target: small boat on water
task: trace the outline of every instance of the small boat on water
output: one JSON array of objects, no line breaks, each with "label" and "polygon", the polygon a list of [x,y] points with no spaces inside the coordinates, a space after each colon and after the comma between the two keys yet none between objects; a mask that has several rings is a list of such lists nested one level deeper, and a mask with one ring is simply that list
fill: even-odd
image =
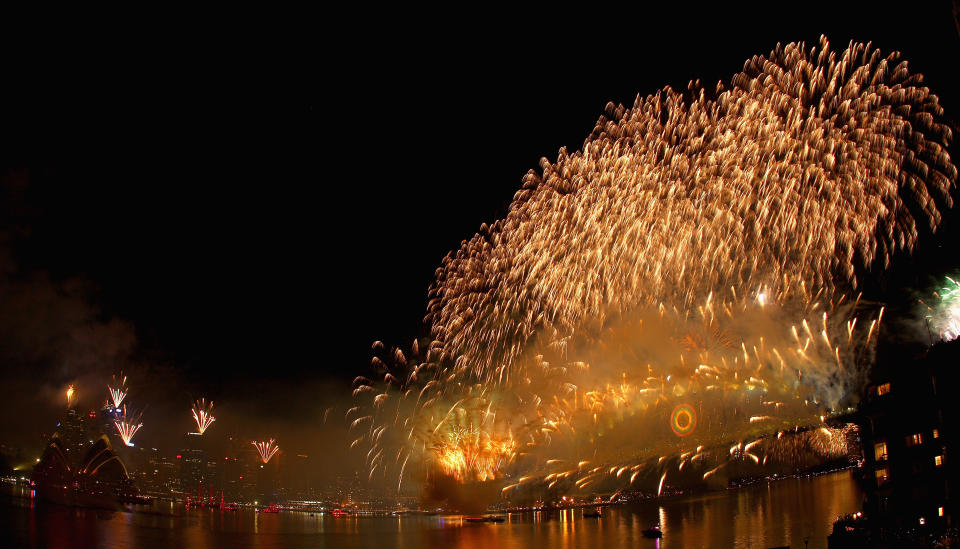
[{"label": "small boat on water", "polygon": [[655,525],[643,531],[643,536],[649,538],[662,538],[663,534],[661,530],[659,525]]},{"label": "small boat on water", "polygon": [[505,521],[505,517],[501,516],[482,516],[480,517],[467,517],[464,519],[468,522],[475,523],[491,522],[489,523],[501,523]]}]

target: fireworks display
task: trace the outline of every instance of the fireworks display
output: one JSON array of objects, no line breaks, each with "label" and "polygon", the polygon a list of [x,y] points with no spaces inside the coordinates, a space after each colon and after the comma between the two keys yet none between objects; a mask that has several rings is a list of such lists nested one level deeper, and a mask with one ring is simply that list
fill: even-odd
[{"label": "fireworks display", "polygon": [[213,403],[214,402],[206,403],[205,399],[201,398],[195,402],[191,410],[195,422],[197,426],[197,432],[202,435],[217,419],[212,415]]},{"label": "fireworks display", "polygon": [[823,38],[817,47],[793,43],[749,60],[729,84],[706,90],[695,81],[685,95],[666,88],[627,107],[610,104],[579,152],[560,151],[556,162],[541,161],[542,173],[528,172],[505,217],[487,226],[444,259],[431,288],[426,318],[433,338],[415,341],[408,352],[374,343],[373,378],[357,377],[352,390],[358,404],[346,413],[357,446],[365,446],[370,477],[398,478],[398,490],[409,473],[448,475],[462,482],[505,480],[504,493],[530,486],[568,490],[634,486],[647,481],[660,494],[680,474],[706,481],[731,467],[771,465],[807,451],[828,459],[847,448],[843,431],[826,427],[824,417],[845,404],[871,360],[884,309],[865,306],[857,295],[858,277],[887,266],[895,251],[915,248],[921,224],[935,231],[958,175],[946,149],[952,137],[936,97],[896,54],[884,56],[869,45],[853,44],[838,53]]},{"label": "fireworks display", "polygon": [[115,409],[119,409],[127,394],[126,382],[127,378],[121,374],[120,377],[114,376],[113,375],[111,383],[108,385],[108,389],[113,406]]},{"label": "fireworks display", "polygon": [[940,341],[951,341],[960,336],[960,284],[954,278],[946,277],[946,281],[934,294],[932,300],[926,301],[921,300],[921,304],[926,308],[925,315],[931,334],[931,340],[934,336]]},{"label": "fireworks display", "polygon": [[119,417],[113,422],[117,429],[118,433],[125,445],[129,446],[133,446],[131,441],[134,436],[142,426],[141,417],[141,413],[129,412],[124,405]]},{"label": "fireworks display", "polygon": [[72,407],[73,400],[75,393],[75,389],[72,384],[67,387],[66,394],[67,406],[68,408]]},{"label": "fireworks display", "polygon": [[276,443],[275,439],[272,438],[268,441],[263,442],[253,441],[251,443],[256,449],[263,464],[267,464],[279,450],[279,446]]}]

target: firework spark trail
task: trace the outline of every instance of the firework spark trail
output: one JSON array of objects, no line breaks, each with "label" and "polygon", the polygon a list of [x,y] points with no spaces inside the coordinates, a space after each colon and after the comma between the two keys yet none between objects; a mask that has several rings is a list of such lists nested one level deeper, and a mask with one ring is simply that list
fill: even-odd
[{"label": "firework spark trail", "polygon": [[114,422],[122,441],[128,446],[132,446],[131,440],[142,426],[141,415],[139,412],[128,412],[126,406],[123,406],[121,414]]},{"label": "firework spark trail", "polygon": [[72,407],[72,402],[75,394],[75,390],[74,385],[70,384],[67,389],[66,392],[67,407],[69,408]]},{"label": "firework spark trail", "polygon": [[[636,101],[631,109],[611,104],[580,151],[572,154],[562,149],[556,162],[541,161],[542,175],[528,172],[506,218],[486,227],[442,262],[426,315],[445,355],[458,362],[460,372],[488,381],[510,379],[516,360],[535,336],[543,333],[555,341],[603,319],[642,307],[664,306],[688,311],[727,288],[760,289],[769,301],[806,300],[815,290],[833,291],[838,281],[855,287],[857,266],[885,265],[894,250],[914,248],[918,221],[935,228],[941,219],[936,199],[949,207],[956,171],[946,150],[951,130],[935,118],[943,114],[936,98],[895,54],[885,57],[868,45],[854,44],[837,55],[823,39],[818,51],[795,43],[751,59],[714,100],[703,90],[694,88],[692,101],[669,89]],[[927,219],[916,220],[909,207],[914,205]]]},{"label": "firework spark trail", "polygon": [[260,442],[256,441],[250,442],[256,449],[261,459],[264,464],[268,463],[279,450],[279,447],[276,443],[275,439],[272,438],[268,441]]},{"label": "firework spark trail", "polygon": [[119,409],[123,401],[127,395],[126,383],[127,379],[121,372],[119,379],[116,375],[112,377],[112,382],[108,385],[108,389],[114,409]]},{"label": "firework spark trail", "polygon": [[198,433],[202,435],[217,419],[212,415],[213,403],[214,402],[206,403],[205,399],[201,398],[195,402],[191,409],[192,415],[198,428]]},{"label": "firework spark trail", "polygon": [[[415,343],[408,354],[375,342],[372,366],[383,382],[357,377],[353,392],[364,412],[350,426],[370,447],[366,457],[371,471],[437,465],[461,479],[502,478],[500,470],[464,471],[472,466],[436,439],[458,428],[475,428],[491,440],[516,440],[516,458],[498,460],[497,469],[541,450],[575,462],[590,447],[601,462],[645,448],[637,463],[659,454],[658,467],[667,467],[665,457],[807,425],[822,425],[824,410],[842,401],[870,358],[883,308],[857,323],[861,300],[846,297],[866,270],[885,268],[893,252],[915,247],[918,222],[936,230],[958,174],[945,148],[952,137],[936,98],[895,54],[884,57],[869,45],[857,44],[835,53],[823,38],[818,48],[793,43],[749,60],[728,86],[707,92],[694,83],[686,96],[667,88],[649,97],[638,97],[632,108],[610,105],[579,152],[560,151],[556,162],[541,161],[542,175],[529,171],[505,218],[488,226],[444,259],[431,290],[427,314],[434,340]],[[684,403],[691,410],[673,436],[668,428],[669,410]],[[729,455],[758,464],[761,446]],[[578,475],[577,488],[593,484],[600,472]],[[493,420],[460,421],[481,411]],[[705,467],[706,451],[697,450],[698,463]],[[713,464],[705,479],[724,466]]]},{"label": "firework spark trail", "polygon": [[[351,423],[351,429],[367,428],[367,433],[353,442],[352,447],[364,439],[372,442],[366,456],[371,476],[378,469],[382,471],[395,464],[400,468],[399,486],[412,456],[416,466],[424,465],[420,454],[428,452],[432,466],[460,481],[482,481],[497,478],[499,470],[514,459],[521,442],[512,435],[512,421],[518,418],[500,417],[490,411],[494,402],[481,386],[475,386],[452,402],[439,393],[428,399],[422,399],[423,391],[406,390],[399,396],[391,392],[385,392],[373,397],[374,414],[356,418]],[[406,364],[407,358],[401,353],[392,353],[391,361]],[[386,459],[384,448],[395,448],[393,463]],[[389,383],[399,383],[400,379],[387,372],[385,376]],[[414,369],[410,376],[423,369]],[[374,416],[383,421],[374,423]]]},{"label": "firework spark trail", "polygon": [[[848,455],[847,439],[856,436],[856,426],[848,425],[840,428],[821,427],[794,431],[785,436],[768,436],[745,443],[738,443],[729,448],[708,448],[698,447],[695,454],[691,451],[676,456],[681,465],[706,461],[705,472],[699,473],[704,481],[736,462],[749,463],[755,466],[765,465],[771,459],[771,465],[794,471],[812,463],[839,459]],[[525,477],[528,488],[536,491],[543,488],[550,489],[560,480],[572,483],[572,487],[579,490],[598,482],[608,489],[622,490],[633,486],[637,476],[643,472],[657,473],[652,479],[651,490],[661,496],[673,462],[667,455],[636,462],[618,462],[609,467],[599,467],[584,471],[578,469],[556,470],[548,474],[541,474]],[[627,471],[634,471],[627,482],[620,481],[621,474]],[[518,488],[519,484],[504,487],[503,493]],[[682,466],[677,472],[683,472]]]},{"label": "firework spark trail", "polygon": [[517,443],[513,439],[497,440],[488,432],[473,424],[466,426],[458,426],[447,429],[434,446],[433,453],[439,466],[459,480],[477,480],[482,481],[494,479],[503,464],[510,461],[515,454]]}]

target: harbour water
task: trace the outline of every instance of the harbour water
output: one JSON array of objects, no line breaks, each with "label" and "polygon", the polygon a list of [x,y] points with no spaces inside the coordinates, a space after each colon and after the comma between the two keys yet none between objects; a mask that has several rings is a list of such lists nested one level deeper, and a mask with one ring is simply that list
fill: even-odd
[{"label": "harbour water", "polygon": [[[861,510],[861,492],[849,470],[815,477],[762,482],[743,488],[607,508],[602,518],[585,518],[582,508],[509,515],[504,523],[471,523],[458,516],[410,515],[387,517],[342,517],[286,511],[274,514],[242,510],[185,509],[179,505],[159,504],[147,511],[113,512],[49,505],[11,495],[8,489],[0,502],[0,535],[9,542],[5,547],[94,548],[266,548],[369,547],[378,549],[409,548],[449,548],[478,549],[544,547],[575,548],[659,547],[663,549],[709,547],[761,548],[781,546],[823,548],[836,516]],[[643,538],[643,530],[659,522],[664,535],[660,541]]]}]

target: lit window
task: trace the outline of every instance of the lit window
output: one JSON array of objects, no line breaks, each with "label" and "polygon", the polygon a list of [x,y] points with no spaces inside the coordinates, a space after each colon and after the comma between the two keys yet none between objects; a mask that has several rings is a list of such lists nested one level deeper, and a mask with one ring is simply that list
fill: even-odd
[{"label": "lit window", "polygon": [[944,515],[944,509],[943,507],[939,507],[938,510],[938,516],[943,517]]},{"label": "lit window", "polygon": [[875,471],[875,477],[878,485],[884,483],[888,480],[889,476],[888,475],[888,471],[886,467],[882,467]]},{"label": "lit window", "polygon": [[943,457],[942,455],[938,455],[934,457],[935,464],[938,468],[939,467],[943,464]]},{"label": "lit window", "polygon": [[891,390],[891,386],[889,382],[877,386],[877,392],[878,396],[880,396],[889,393]]},{"label": "lit window", "polygon": [[934,439],[940,438],[939,437],[939,430],[937,429],[933,429],[932,431],[932,435]]},{"label": "lit window", "polygon": [[887,459],[887,448],[885,442],[881,442],[874,445],[875,453],[875,461],[882,461]]},{"label": "lit window", "polygon": [[923,440],[921,432],[916,434],[910,435],[906,437],[906,443],[907,447],[922,444]]}]

